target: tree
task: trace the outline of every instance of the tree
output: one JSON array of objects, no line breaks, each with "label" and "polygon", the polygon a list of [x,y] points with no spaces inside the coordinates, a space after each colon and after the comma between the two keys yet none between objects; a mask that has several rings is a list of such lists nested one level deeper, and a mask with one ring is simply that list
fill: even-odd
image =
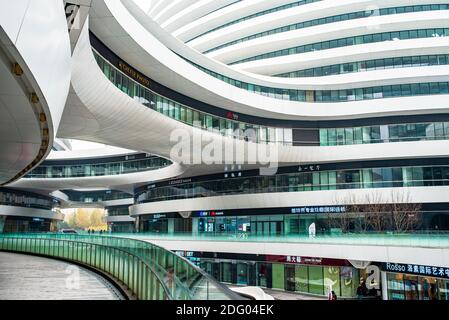
[{"label": "tree", "polygon": [[105,222],[104,215],[105,215],[103,210],[98,209],[94,209],[91,213],[90,218],[90,226],[96,228],[101,228],[104,226]]},{"label": "tree", "polygon": [[397,232],[404,232],[419,228],[422,222],[422,206],[423,205],[411,202],[411,198],[409,194],[393,194],[392,196],[394,200],[395,200],[391,206],[391,219],[393,230]]},{"label": "tree", "polygon": [[75,215],[75,227],[82,229],[87,229],[91,226],[90,217],[90,213],[86,210],[88,209],[77,209]]},{"label": "tree", "polygon": [[[390,197],[384,197],[379,191],[370,193],[358,199],[354,193],[350,194],[343,199],[338,200],[338,204],[347,204],[347,212],[351,213],[354,218],[358,213],[361,217],[361,221],[360,225],[361,231],[373,230],[374,231],[383,232],[388,230],[398,232],[406,232],[418,228],[422,222],[421,204],[413,203],[409,193],[402,190],[396,192],[392,192]],[[340,228],[344,231],[347,229],[348,221],[348,213],[339,215]]]}]

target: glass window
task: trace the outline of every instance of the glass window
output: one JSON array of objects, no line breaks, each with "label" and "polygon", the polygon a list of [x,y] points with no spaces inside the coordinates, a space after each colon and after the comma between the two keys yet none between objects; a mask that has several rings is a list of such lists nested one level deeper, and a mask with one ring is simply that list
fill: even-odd
[{"label": "glass window", "polygon": [[326,129],[320,129],[320,145],[322,146],[326,146],[330,145],[328,141],[328,130]]},{"label": "glass window", "polygon": [[[309,292],[314,294],[325,295],[324,282],[323,267],[319,266],[310,266],[308,267],[309,271]],[[273,269],[273,273],[274,275],[274,271]]]},{"label": "glass window", "polygon": [[[333,284],[329,290],[334,291],[337,296],[341,296],[340,272],[340,267],[329,266],[325,266],[324,268],[323,266],[324,276],[324,282],[326,283]],[[324,289],[327,290],[327,288]]]},{"label": "glass window", "polygon": [[276,289],[280,289],[284,290],[285,282],[285,271],[284,264],[272,264],[272,287]]},{"label": "glass window", "polygon": [[306,266],[299,265],[295,266],[295,291],[300,292],[305,292],[305,293],[309,292],[308,283],[308,267]]}]

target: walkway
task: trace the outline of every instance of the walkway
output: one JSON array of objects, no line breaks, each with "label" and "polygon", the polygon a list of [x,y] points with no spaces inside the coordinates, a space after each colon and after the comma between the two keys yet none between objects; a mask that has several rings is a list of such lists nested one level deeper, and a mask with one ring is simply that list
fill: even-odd
[{"label": "walkway", "polygon": [[123,298],[116,289],[103,278],[91,271],[61,261],[32,256],[0,252],[0,300],[119,300]]},{"label": "walkway", "polygon": [[328,300],[324,297],[294,293],[284,291],[268,289],[263,289],[266,293],[270,295],[276,300]]}]

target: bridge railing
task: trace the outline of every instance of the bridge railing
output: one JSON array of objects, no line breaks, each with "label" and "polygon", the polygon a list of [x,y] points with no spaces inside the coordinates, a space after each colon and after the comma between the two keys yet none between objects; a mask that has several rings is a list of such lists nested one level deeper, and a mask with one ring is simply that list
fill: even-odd
[{"label": "bridge railing", "polygon": [[175,232],[177,233],[112,233],[111,236],[122,237],[126,237],[149,241],[153,240],[202,241],[248,242],[287,243],[321,244],[364,245],[414,247],[445,248],[449,248],[449,232],[417,232],[412,233],[398,232],[378,232],[344,233],[325,233],[317,232],[315,236],[311,236],[307,233],[295,234],[261,234],[253,232],[240,232],[233,232],[199,233],[198,234]]},{"label": "bridge railing", "polygon": [[133,239],[98,236],[58,234],[0,234],[0,250],[22,253],[27,253],[63,259],[68,261],[72,261],[93,267],[106,273],[126,286],[138,300],[219,300],[238,299],[238,296],[229,289],[214,280],[208,275],[185,259],[169,251],[150,243]]}]

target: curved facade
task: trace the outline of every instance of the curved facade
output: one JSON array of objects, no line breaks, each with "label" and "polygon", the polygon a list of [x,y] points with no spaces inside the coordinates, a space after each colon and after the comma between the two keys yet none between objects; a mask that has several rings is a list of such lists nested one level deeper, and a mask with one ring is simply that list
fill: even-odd
[{"label": "curved facade", "polygon": [[40,4],[24,0],[2,5],[2,13],[0,17],[1,49],[0,53],[2,72],[1,110],[2,128],[0,180],[1,184],[9,183],[18,179],[46,158],[50,151],[57,133],[69,90],[71,72],[70,68],[71,58],[70,41],[67,30],[67,23],[64,17],[64,6],[62,1],[46,1]]},{"label": "curved facade", "polygon": [[[71,30],[71,88],[66,100],[68,86],[58,88],[59,98],[45,97],[50,110],[44,118],[54,122],[48,127],[51,138],[84,140],[126,149],[54,152],[21,179],[8,186],[24,192],[37,192],[58,198],[62,207],[98,206],[107,209],[110,229],[118,233],[136,233],[150,241],[158,241],[170,250],[186,252],[211,275],[223,282],[323,295],[332,287],[340,297],[355,298],[358,282],[376,268],[382,277],[370,287],[370,298],[426,300],[432,298],[420,288],[426,281],[438,289],[433,298],[448,299],[449,278],[448,259],[449,203],[447,199],[449,175],[449,1],[417,0],[313,0],[139,1],[93,0],[80,11],[86,18],[74,35]],[[391,264],[408,266],[404,272],[392,272]],[[337,253],[328,241],[343,244]],[[400,291],[404,287],[416,286],[416,292]],[[214,241],[227,249],[217,253]],[[50,109],[62,101],[62,110]],[[398,234],[412,240],[402,243]],[[385,243],[386,250],[377,250],[380,243]],[[234,245],[247,240],[248,246]],[[56,75],[65,80],[67,73]],[[419,255],[412,254],[419,245]]]},{"label": "curved facade", "polygon": [[64,219],[63,215],[58,210],[62,203],[56,198],[21,190],[6,188],[0,188],[0,233],[35,232],[43,232],[56,231],[58,228],[58,223]]}]

